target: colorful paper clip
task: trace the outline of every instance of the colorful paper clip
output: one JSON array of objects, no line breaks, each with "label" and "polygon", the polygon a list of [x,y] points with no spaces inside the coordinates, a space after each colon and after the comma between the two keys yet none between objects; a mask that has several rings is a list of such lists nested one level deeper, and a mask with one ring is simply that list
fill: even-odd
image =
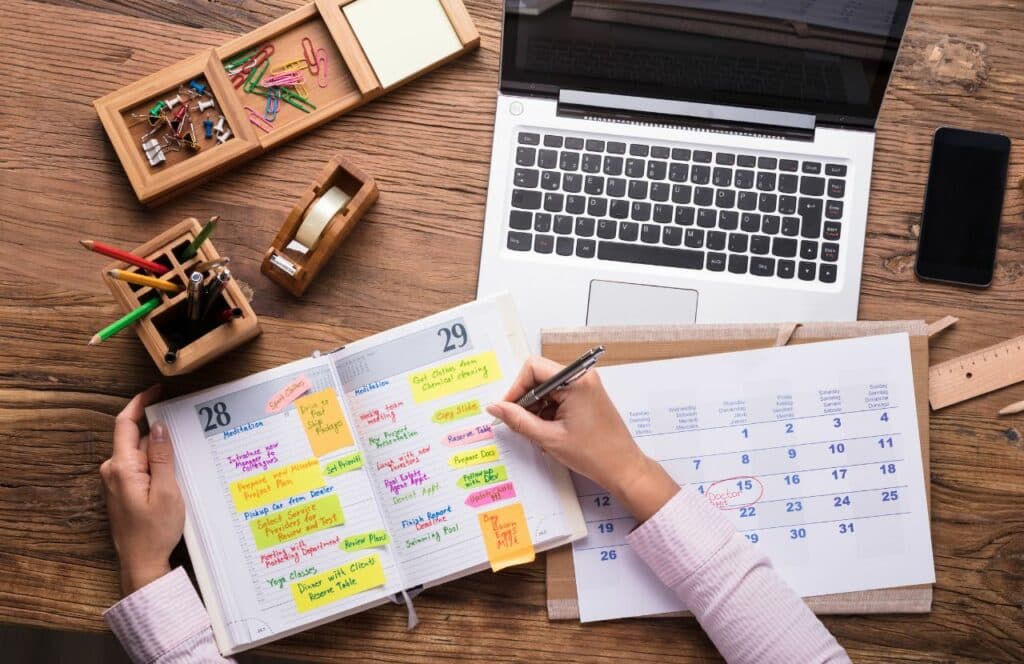
[{"label": "colorful paper clip", "polygon": [[280,88],[275,88],[267,95],[265,109],[263,117],[266,121],[271,122],[275,121],[280,108],[280,102],[281,98],[280,94],[281,90]]},{"label": "colorful paper clip", "polygon": [[328,69],[327,54],[324,48],[320,48],[317,52],[318,69],[317,76],[317,83],[320,88],[325,88],[328,84]]},{"label": "colorful paper clip", "polygon": [[311,41],[308,37],[303,37],[301,43],[303,50],[303,56],[308,65],[308,68],[311,74],[318,75],[319,71],[319,64],[317,60],[317,53]]},{"label": "colorful paper clip", "polygon": [[273,73],[263,78],[261,84],[265,87],[272,87],[291,86],[303,83],[303,75],[297,71],[286,71],[278,73]]},{"label": "colorful paper clip", "polygon": [[245,106],[244,109],[248,116],[249,120],[252,124],[266,133],[268,133],[273,129],[273,125],[265,120],[263,116],[249,106]]}]

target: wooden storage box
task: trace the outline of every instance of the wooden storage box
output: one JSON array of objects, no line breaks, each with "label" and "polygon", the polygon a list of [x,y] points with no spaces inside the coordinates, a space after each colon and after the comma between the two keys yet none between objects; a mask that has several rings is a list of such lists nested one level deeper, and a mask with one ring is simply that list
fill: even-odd
[{"label": "wooden storage box", "polygon": [[[461,0],[317,0],[222,46],[211,49],[129,85],[93,103],[140,202],[155,206],[230,168],[357,107],[479,46],[479,36]],[[150,128],[142,114],[196,78],[206,81],[233,136],[222,143],[210,144],[208,139],[199,152],[168,153],[166,161],[151,166],[139,138]],[[268,44],[273,48],[265,75],[293,63],[301,66],[306,51],[304,40],[308,40],[316,55],[322,48],[326,61],[326,74],[323,79],[302,68],[308,105],[280,103],[276,114],[269,113],[263,86],[247,90],[240,80],[233,82],[225,65]],[[391,41],[382,20],[369,21],[366,10],[389,10],[389,19],[396,26]],[[431,37],[425,26],[412,24],[410,16],[426,9],[436,30]],[[394,65],[406,50],[411,54],[404,67]],[[273,121],[252,123],[250,114]]]},{"label": "wooden storage box", "polygon": [[[301,296],[319,272],[362,217],[378,199],[379,192],[375,181],[350,161],[340,156],[335,156],[325,166],[314,181],[304,192],[284,223],[265,255],[261,268],[263,274],[296,296]],[[324,229],[315,248],[304,254],[288,247],[293,241],[307,211],[319,197],[335,185],[351,197],[345,207],[334,216]]]},{"label": "wooden storage box", "polygon": [[[141,271],[137,267],[120,262],[109,264],[103,269],[102,276],[111,292],[125,313],[133,310],[152,297],[159,297],[163,302],[133,327],[162,374],[169,376],[188,373],[259,335],[260,331],[254,311],[235,280],[228,281],[221,296],[225,307],[240,308],[243,315],[228,322],[205,321],[194,330],[195,339],[182,335],[186,325],[187,294],[184,289],[190,269],[196,265],[220,257],[210,241],[205,241],[193,257],[182,262],[177,256],[203,228],[195,218],[188,218],[146,243],[134,249],[132,253],[170,268],[161,278],[182,286],[183,290],[173,294],[111,278],[107,272],[115,268],[132,272]],[[170,348],[177,348],[177,360],[171,364],[164,360]]]}]

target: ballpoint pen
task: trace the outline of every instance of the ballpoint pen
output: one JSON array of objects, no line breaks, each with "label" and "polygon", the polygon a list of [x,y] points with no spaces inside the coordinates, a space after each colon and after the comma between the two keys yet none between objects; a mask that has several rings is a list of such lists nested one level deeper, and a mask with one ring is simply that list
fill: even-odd
[{"label": "ballpoint pen", "polygon": [[[517,405],[527,409],[541,401],[550,393],[566,387],[581,377],[596,364],[597,360],[605,350],[604,346],[598,346],[587,351],[576,360],[568,365],[546,381],[531,389],[516,401]],[[492,426],[503,424],[501,420],[497,418],[493,421]]]}]

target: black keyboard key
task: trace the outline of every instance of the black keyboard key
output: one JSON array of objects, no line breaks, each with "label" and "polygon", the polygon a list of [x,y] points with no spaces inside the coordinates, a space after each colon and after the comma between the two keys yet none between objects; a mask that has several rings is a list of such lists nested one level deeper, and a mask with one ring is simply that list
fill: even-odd
[{"label": "black keyboard key", "polygon": [[693,225],[695,221],[695,208],[683,205],[675,207],[674,218],[674,223],[678,225],[685,226]]},{"label": "black keyboard key", "polygon": [[837,276],[837,267],[833,264],[823,264],[820,266],[819,279],[824,283],[835,283]]},{"label": "black keyboard key", "polygon": [[757,167],[760,169],[776,169],[778,161],[777,158],[771,157],[758,157]]},{"label": "black keyboard key", "polygon": [[608,153],[620,155],[625,154],[626,150],[626,144],[623,142],[608,142],[606,145],[606,150]]},{"label": "black keyboard key", "polygon": [[668,183],[664,182],[652,182],[650,188],[650,193],[649,195],[650,199],[656,202],[663,202],[668,201],[671,189]]},{"label": "black keyboard key", "polygon": [[516,168],[514,172],[514,187],[533,188],[538,186],[540,174],[537,170],[522,168]]},{"label": "black keyboard key", "polygon": [[767,255],[770,253],[771,245],[771,238],[765,235],[758,234],[750,236],[750,253],[757,255]]},{"label": "black keyboard key", "polygon": [[735,179],[734,177],[735,186],[740,189],[750,189],[754,187],[755,177],[754,171],[741,169],[735,172]]},{"label": "black keyboard key", "polygon": [[799,185],[799,180],[798,176],[789,174],[781,174],[778,179],[778,190],[782,193],[791,194],[797,192]]},{"label": "black keyboard key", "polygon": [[561,148],[563,144],[563,137],[557,135],[553,135],[549,134],[544,136],[543,142],[544,146],[548,147],[557,148]]},{"label": "black keyboard key", "polygon": [[623,173],[624,159],[621,157],[608,155],[604,157],[603,164],[603,174],[610,176],[618,176]]},{"label": "black keyboard key", "polygon": [[797,172],[799,164],[796,160],[783,159],[779,161],[778,167],[780,171],[789,172]]},{"label": "black keyboard key", "polygon": [[609,216],[618,219],[626,219],[629,215],[629,202],[623,199],[610,200],[609,209]]},{"label": "black keyboard key", "polygon": [[574,171],[578,170],[580,157],[579,153],[566,151],[560,152],[559,167],[564,171]]},{"label": "black keyboard key", "polygon": [[717,167],[713,169],[712,184],[718,187],[729,187],[732,183],[732,168]]},{"label": "black keyboard key", "polygon": [[535,210],[541,208],[542,194],[540,191],[533,191],[518,189],[514,189],[512,195],[511,204],[514,208]]},{"label": "black keyboard key", "polygon": [[830,200],[826,202],[825,213],[825,217],[832,220],[841,219],[843,214],[843,202]]},{"label": "black keyboard key", "polygon": [[817,258],[818,250],[818,244],[816,241],[806,240],[800,241],[800,258],[807,260],[813,260]]},{"label": "black keyboard key", "polygon": [[720,210],[718,217],[718,227],[724,230],[735,230],[738,228],[739,220],[739,215],[737,212],[728,210]]},{"label": "black keyboard key", "polygon": [[748,235],[741,233],[730,233],[729,235],[728,248],[730,252],[745,253],[748,248]]},{"label": "black keyboard key", "polygon": [[562,188],[565,192],[572,193],[578,193],[581,191],[583,178],[580,174],[574,173],[564,173],[562,177]]},{"label": "black keyboard key", "polygon": [[598,259],[693,269],[702,269],[704,261],[704,252],[655,246],[650,246],[603,241],[598,244]]},{"label": "black keyboard key", "polygon": [[608,203],[608,199],[596,197],[590,197],[587,201],[587,210],[586,214],[595,217],[602,217],[607,215]]},{"label": "black keyboard key", "polygon": [[673,216],[673,206],[668,204],[659,203],[654,205],[652,218],[655,222],[662,223],[671,223]]},{"label": "black keyboard key", "polygon": [[603,159],[601,155],[587,152],[583,154],[581,170],[586,173],[597,173],[601,171],[602,167]]},{"label": "black keyboard key", "polygon": [[801,230],[801,236],[810,239],[816,239],[820,237],[821,231],[822,209],[822,201],[818,199],[801,198],[798,213],[802,217]]},{"label": "black keyboard key", "polygon": [[677,184],[672,186],[672,192],[671,197],[673,202],[677,204],[685,205],[690,203],[692,199],[692,187],[689,185],[683,185]]},{"label": "black keyboard key", "polygon": [[741,155],[737,157],[737,165],[743,168],[754,168],[756,165],[756,158],[752,155]]},{"label": "black keyboard key", "polygon": [[584,141],[582,138],[574,137],[566,137],[565,140],[565,148],[572,150],[582,150],[584,147]]},{"label": "black keyboard key", "polygon": [[579,195],[570,195],[566,197],[565,204],[565,212],[572,214],[581,214],[585,211],[587,203],[586,197]]},{"label": "black keyboard key", "polygon": [[669,169],[668,177],[673,182],[677,182],[679,183],[686,182],[689,176],[689,165],[682,163],[672,163]]},{"label": "black keyboard key", "polygon": [[518,147],[516,154],[516,162],[517,166],[530,167],[534,166],[536,159],[536,149],[531,147]]},{"label": "black keyboard key", "polygon": [[840,177],[845,177],[847,173],[847,168],[845,165],[835,164],[827,164],[825,168],[825,174],[829,176]]},{"label": "black keyboard key", "polygon": [[507,249],[514,251],[530,251],[532,246],[532,236],[530,233],[526,233],[514,231],[509,231],[507,241]]},{"label": "black keyboard key", "polygon": [[739,191],[737,198],[737,206],[740,210],[747,211],[752,211],[758,209],[759,197],[755,192],[749,191]]},{"label": "black keyboard key", "polygon": [[510,214],[509,227],[516,230],[531,230],[533,223],[533,215],[531,212],[520,210],[512,210]]},{"label": "black keyboard key", "polygon": [[705,233],[703,230],[694,228],[686,228],[684,235],[684,244],[688,247],[695,248],[699,248],[703,247]]},{"label": "black keyboard key", "polygon": [[593,139],[587,139],[585,142],[585,149],[589,152],[603,152],[605,149],[605,143],[603,140]]},{"label": "black keyboard key", "polygon": [[801,261],[798,266],[798,279],[805,281],[812,281],[815,279],[816,269],[816,263]]},{"label": "black keyboard key", "polygon": [[649,244],[655,244],[659,243],[661,235],[661,229],[659,226],[652,224],[643,224],[641,227],[641,234],[640,236],[641,242]]},{"label": "black keyboard key", "polygon": [[775,259],[757,256],[755,256],[750,259],[750,272],[752,275],[770,277],[774,275],[775,267]]},{"label": "black keyboard key", "polygon": [[697,213],[697,225],[703,228],[715,228],[717,221],[717,214],[714,209],[706,208],[700,208]]},{"label": "black keyboard key", "polygon": [[762,222],[762,232],[773,235],[777,234],[780,229],[781,218],[776,215],[764,215]]},{"label": "black keyboard key", "polygon": [[785,215],[791,215],[796,213],[797,199],[795,196],[787,195],[783,195],[779,197],[778,204],[778,213]]},{"label": "black keyboard key", "polygon": [[761,218],[759,214],[747,212],[742,214],[740,220],[740,227],[744,232],[751,233],[755,233],[759,231]]},{"label": "black keyboard key", "polygon": [[698,150],[693,152],[692,157],[693,161],[699,163],[711,163],[712,159],[712,153],[709,151],[704,151]]},{"label": "black keyboard key", "polygon": [[646,175],[648,179],[655,180],[664,180],[667,173],[668,163],[664,161],[651,160],[647,162],[647,170]]},{"label": "black keyboard key", "polygon": [[659,159],[668,159],[670,155],[670,150],[668,147],[660,146],[655,146],[651,148],[650,154],[652,158]]},{"label": "black keyboard key", "polygon": [[841,235],[841,226],[840,222],[828,221],[824,223],[823,238],[827,240],[836,241],[840,239]]},{"label": "black keyboard key", "polygon": [[716,191],[715,204],[720,208],[729,209],[735,207],[736,191],[729,189],[719,189]]},{"label": "black keyboard key", "polygon": [[518,143],[525,145],[539,145],[540,141],[540,135],[536,133],[520,132],[518,135]]},{"label": "black keyboard key", "polygon": [[727,241],[727,232],[716,230],[708,230],[706,236],[706,247],[710,250],[720,251],[725,249]]},{"label": "black keyboard key", "polygon": [[711,170],[709,166],[694,165],[691,170],[690,177],[692,183],[700,185],[705,185],[710,182]]},{"label": "black keyboard key", "polygon": [[634,201],[631,205],[630,216],[632,220],[641,222],[650,220],[651,216],[651,204],[646,202]]},{"label": "black keyboard key", "polygon": [[707,187],[697,187],[694,196],[694,202],[696,205],[705,207],[709,206],[713,203],[715,195],[714,189]]},{"label": "black keyboard key", "polygon": [[671,159],[675,161],[686,161],[690,160],[691,156],[691,150],[682,148],[673,148],[671,151]]},{"label": "black keyboard key", "polygon": [[620,198],[626,195],[627,181],[622,178],[608,178],[606,182],[606,194],[611,197]]},{"label": "black keyboard key", "polygon": [[644,144],[631,144],[629,148],[629,154],[635,156],[643,157],[647,157],[649,153],[649,146]]},{"label": "black keyboard key", "polygon": [[561,173],[557,171],[544,171],[541,175],[540,185],[542,189],[549,191],[555,191],[559,190],[561,183]]},{"label": "black keyboard key", "polygon": [[842,198],[845,193],[845,181],[840,179],[830,179],[828,182],[828,196],[834,198]]},{"label": "black keyboard key", "polygon": [[821,247],[821,259],[827,262],[834,263],[838,261],[839,255],[839,245],[834,243],[823,243]]},{"label": "black keyboard key", "polygon": [[544,201],[543,205],[545,211],[555,213],[561,212],[563,210],[564,202],[564,198],[563,194],[557,193],[546,193],[544,196]]},{"label": "black keyboard key", "polygon": [[648,188],[648,183],[644,180],[630,180],[628,194],[630,198],[637,200],[642,200],[647,198]]},{"label": "black keyboard key", "polygon": [[574,239],[570,237],[558,237],[556,241],[556,253],[561,256],[570,256],[573,254],[574,244]]},{"label": "black keyboard key", "polygon": [[748,268],[748,257],[744,255],[730,255],[728,259],[728,272],[735,274],[743,274],[747,272]]},{"label": "black keyboard key", "polygon": [[706,266],[709,271],[719,272],[723,272],[726,267],[727,257],[725,253],[709,252],[707,256]]},{"label": "black keyboard key", "polygon": [[777,276],[784,279],[792,279],[795,274],[795,262],[791,260],[779,260],[777,264]]},{"label": "black keyboard key", "polygon": [[777,257],[790,258],[795,257],[797,253],[797,241],[793,239],[781,237],[774,237],[772,243],[772,254]]},{"label": "black keyboard key", "polygon": [[534,230],[540,233],[547,233],[551,231],[552,225],[552,215],[545,213],[539,212],[534,214]]},{"label": "black keyboard key", "polygon": [[765,193],[761,193],[758,197],[758,210],[763,213],[772,213],[776,211],[777,207],[777,197],[775,194]]},{"label": "black keyboard key", "polygon": [[682,242],[683,229],[672,226],[667,226],[663,228],[663,233],[662,240],[665,245],[672,246],[680,246]]},{"label": "black keyboard key", "polygon": [[716,156],[716,163],[722,165],[726,165],[731,166],[735,164],[735,155],[730,153],[725,153],[719,152]]},{"label": "black keyboard key", "polygon": [[617,224],[615,221],[607,219],[597,221],[596,236],[602,239],[615,239],[617,232]]},{"label": "black keyboard key", "polygon": [[548,235],[537,235],[534,239],[534,252],[542,254],[552,254],[554,247],[554,236]]},{"label": "black keyboard key", "polygon": [[632,222],[619,222],[619,239],[626,241],[635,241],[638,239],[639,231],[639,224]]},{"label": "black keyboard key", "polygon": [[802,173],[808,174],[817,175],[821,173],[822,165],[820,162],[816,162],[804,161],[802,167]]},{"label": "black keyboard key", "polygon": [[774,172],[761,171],[757,173],[756,186],[759,191],[770,192],[775,190],[777,178]]},{"label": "black keyboard key", "polygon": [[558,153],[556,150],[546,149],[539,149],[537,164],[540,168],[547,169],[554,169],[558,163]]},{"label": "black keyboard key", "polygon": [[799,235],[800,219],[796,217],[785,217],[782,219],[781,230],[782,235],[792,237]]},{"label": "black keyboard key", "polygon": [[825,188],[825,179],[821,177],[815,177],[805,176],[801,178],[800,189],[800,194],[807,196],[820,196],[824,194]]},{"label": "black keyboard key", "polygon": [[645,176],[645,163],[643,159],[628,158],[625,163],[625,175],[630,178],[641,178]]},{"label": "black keyboard key", "polygon": [[556,215],[554,218],[554,224],[553,229],[556,234],[563,235],[568,235],[572,233],[574,225],[574,221],[572,217],[565,215]]},{"label": "black keyboard key", "polygon": [[591,237],[594,235],[596,222],[593,218],[585,217],[577,217],[575,223],[575,234],[580,237]]},{"label": "black keyboard key", "polygon": [[593,258],[596,253],[596,243],[594,240],[586,239],[580,239],[576,241],[576,256],[584,258]]},{"label": "black keyboard key", "polygon": [[584,178],[584,190],[586,194],[593,196],[601,196],[604,192],[604,178],[600,176],[589,175]]}]

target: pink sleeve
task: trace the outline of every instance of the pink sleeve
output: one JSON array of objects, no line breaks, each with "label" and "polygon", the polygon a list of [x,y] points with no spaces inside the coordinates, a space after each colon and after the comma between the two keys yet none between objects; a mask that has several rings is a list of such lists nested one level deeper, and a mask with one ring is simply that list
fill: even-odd
[{"label": "pink sleeve", "polygon": [[169,664],[207,662],[235,662],[221,657],[215,642],[209,616],[183,569],[179,567],[124,598],[104,613],[104,618],[135,664]]},{"label": "pink sleeve", "polygon": [[775,572],[768,559],[743,537],[720,511],[691,489],[684,487],[658,513],[631,533],[626,541],[668,587],[672,588],[696,618],[727,662],[849,662],[846,652],[801,599]]}]

